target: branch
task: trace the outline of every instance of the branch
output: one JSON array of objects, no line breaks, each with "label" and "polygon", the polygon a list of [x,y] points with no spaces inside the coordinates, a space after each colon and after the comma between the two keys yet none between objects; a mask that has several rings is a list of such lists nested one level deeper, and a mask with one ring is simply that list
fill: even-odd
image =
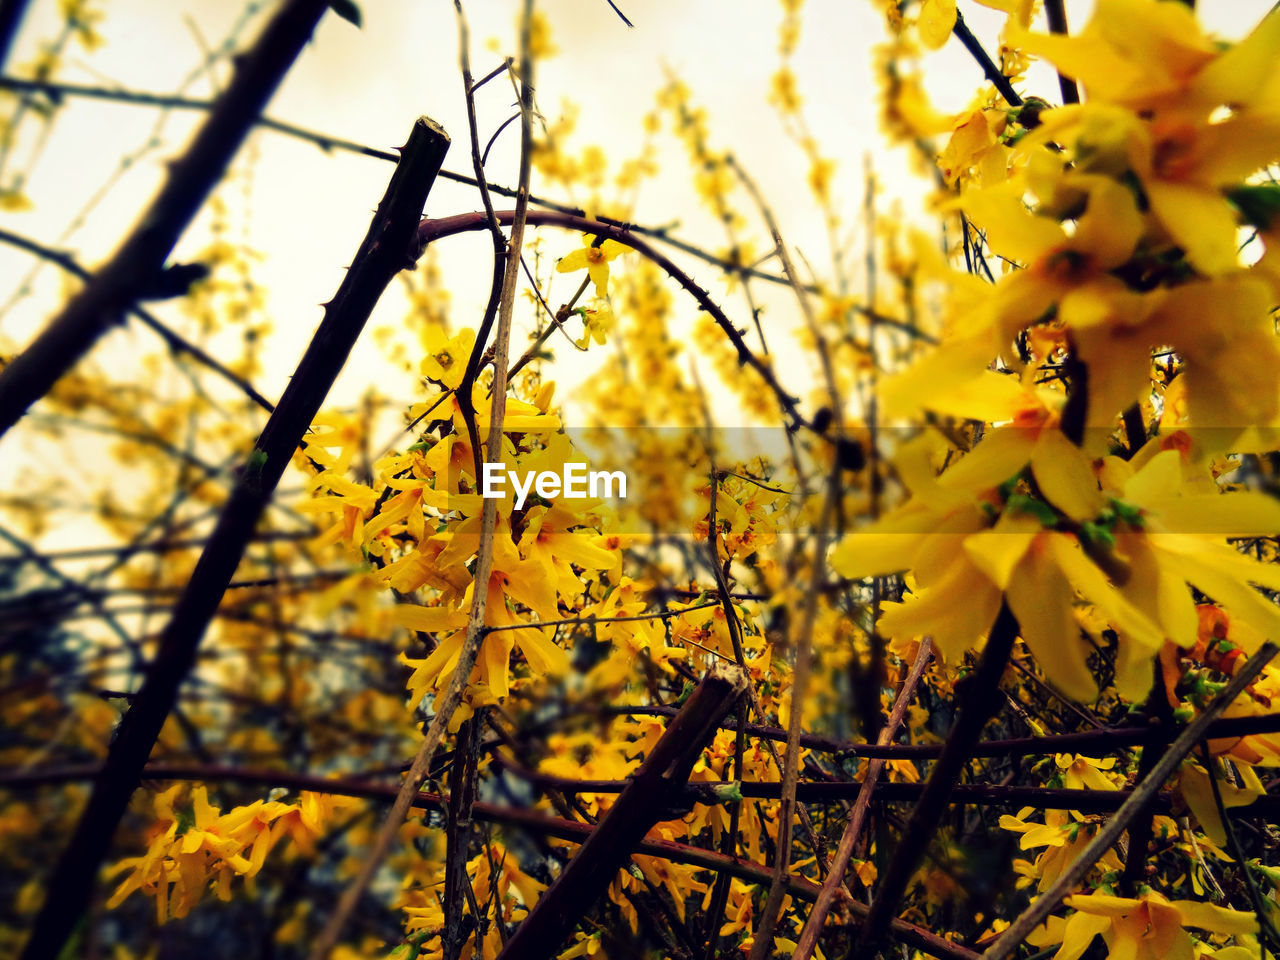
[{"label": "branch", "polygon": [[[1107,752],[1123,748],[1149,745],[1160,740],[1162,732],[1145,725],[1132,727],[1104,727],[1097,730],[1078,733],[982,741],[974,745],[972,757],[1008,757],[1097,750]],[[818,751],[862,758],[925,760],[938,758],[945,747],[938,744],[862,744],[806,733],[800,740],[802,746]],[[1212,738],[1237,737],[1280,732],[1280,712],[1263,715],[1233,717],[1216,720],[1208,734]],[[669,716],[674,714],[674,708],[664,706],[606,707],[606,712],[634,715]],[[751,735],[774,741],[785,741],[786,730],[757,724],[747,724],[744,729]],[[725,729],[737,729],[736,721],[729,719],[724,724]]]},{"label": "branch", "polygon": [[892,853],[892,858],[861,929],[854,955],[858,957],[872,956],[937,828],[958,779],[972,756],[973,747],[986,723],[995,711],[999,683],[1018,633],[1018,621],[1005,603],[990,630],[977,668],[968,680],[969,690],[956,690],[957,715],[943,750],[932,769],[920,798],[913,809],[899,845]]},{"label": "branch", "polygon": [[[1055,34],[1067,36],[1068,30],[1064,0],[1045,0],[1045,11],[1050,31]],[[1059,69],[1058,74],[1059,87],[1064,104],[1078,104],[1080,100],[1079,89],[1075,80],[1065,75]]]},{"label": "branch", "polygon": [[[430,762],[467,687],[484,635],[485,611],[493,557],[494,534],[497,518],[497,500],[487,498],[483,504],[471,603],[465,638],[445,694],[436,700],[436,712],[398,794],[355,880],[349,885],[309,953],[310,960],[327,960],[343,928],[397,837],[414,795],[428,774]],[[520,28],[522,137],[517,207],[510,217],[511,229],[499,306],[493,370],[491,412],[485,459],[491,462],[500,462],[507,387],[509,342],[520,255],[528,207],[528,192],[531,173],[533,100],[533,61],[529,53],[532,0],[526,0]],[[416,248],[420,256],[425,247],[419,225]]]},{"label": "branch", "polygon": [[241,58],[232,83],[209,115],[184,155],[169,167],[166,183],[112,257],[21,354],[0,370],[0,438],[112,327],[158,276],[177,241],[220,180],[238,148],[329,6],[325,0],[288,0],[268,24],[253,49]]},{"label": "branch", "polygon": [[[167,346],[176,353],[185,353],[241,390],[250,400],[269,413],[275,410],[275,405],[257,391],[249,381],[235,373],[201,348],[182,337],[149,311],[133,302],[129,307],[129,311],[164,340]],[[21,249],[54,264],[82,280],[92,280],[92,273],[80,265],[70,253],[59,251],[0,228],[0,241]]]},{"label": "branch", "polygon": [[993,61],[969,29],[962,15],[957,11],[953,32],[982,69],[987,78],[1011,106],[1020,106],[1023,102],[1021,97],[1014,91],[1008,79]]},{"label": "branch", "polygon": [[4,67],[13,43],[21,27],[30,0],[0,0],[0,70]]},{"label": "branch", "polygon": [[194,663],[197,648],[251,539],[258,521],[293,454],[320,407],[379,297],[396,273],[410,262],[415,227],[449,142],[441,128],[424,118],[418,120],[369,230],[279,404],[254,447],[162,635],[148,675],[118,729],[101,776],[50,881],[47,896],[23,955],[24,960],[50,960],[59,954],[73,926],[66,919],[78,916],[87,904],[98,869],[182,683]]},{"label": "branch", "polygon": [[[821,436],[799,411],[797,398],[785,391],[770,366],[759,359],[748,347],[741,333],[713,301],[708,293],[667,257],[645,241],[631,233],[626,226],[619,227],[604,221],[550,211],[535,211],[528,214],[528,222],[534,226],[551,225],[616,240],[650,260],[680,284],[715,321],[725,333],[737,351],[739,363],[750,367],[758,373],[777,399],[784,413],[794,426],[806,428]],[[487,228],[489,220],[482,212],[422,221],[419,230],[419,236],[424,245],[447,236]],[[495,215],[501,223],[510,223],[514,215],[512,211],[497,211]]]},{"label": "branch", "polygon": [[736,665],[716,664],[695,689],[629,782],[570,862],[516,930],[499,957],[509,960],[537,960],[557,955],[560,946],[586,912],[605,892],[619,870],[627,863],[634,849],[656,823],[671,816],[670,806],[678,800],[693,767],[712,738],[720,722],[748,686],[747,675]]},{"label": "branch", "polygon": [[[833,903],[865,821],[871,799],[884,764],[883,760],[877,759],[870,762],[864,779],[827,876],[806,922],[794,952],[794,960],[809,960],[815,949],[827,915]],[[920,645],[915,661],[899,693],[887,722],[880,730],[878,741],[881,745],[888,744],[896,734],[921,678],[932,656],[932,643],[926,638]]]},{"label": "branch", "polygon": [[1142,812],[1147,803],[1196,745],[1206,737],[1209,726],[1261,672],[1278,651],[1275,644],[1265,643],[1241,668],[1205,712],[1185,728],[1146,777],[1140,782],[1112,819],[1103,827],[1049,888],[1022,914],[1015,920],[983,955],[984,960],[1006,960],[1034,929],[1041,924],[1117,840],[1132,820]]},{"label": "branch", "polygon": [[[756,928],[749,960],[764,960],[774,952],[774,940],[786,890],[786,880],[790,873],[793,820],[797,804],[797,782],[800,765],[800,736],[811,661],[813,631],[818,611],[818,599],[824,578],[830,530],[836,503],[841,495],[839,458],[828,479],[824,505],[814,546],[813,567],[799,631],[794,639],[795,665],[793,670],[787,740],[783,766],[777,837],[771,885]],[[774,236],[789,276],[793,276],[789,260],[785,259],[785,250],[775,229]],[[828,872],[824,884],[839,879],[839,874]],[[815,856],[819,855],[816,843]]]}]

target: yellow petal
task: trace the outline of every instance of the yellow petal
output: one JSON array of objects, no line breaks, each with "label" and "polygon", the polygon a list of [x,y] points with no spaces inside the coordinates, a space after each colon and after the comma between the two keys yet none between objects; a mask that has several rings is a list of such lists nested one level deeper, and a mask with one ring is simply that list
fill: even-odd
[{"label": "yellow petal", "polygon": [[1259,932],[1259,926],[1256,916],[1252,912],[1240,911],[1224,908],[1208,902],[1180,900],[1170,902],[1181,915],[1183,924],[1219,933],[1235,935],[1255,934]]},{"label": "yellow petal", "polygon": [[438,632],[448,630],[454,630],[466,625],[469,617],[465,612],[445,607],[428,607],[410,604],[398,604],[392,612],[391,619],[396,624],[419,632]]},{"label": "yellow petal", "polygon": [[1026,264],[1034,263],[1053,251],[1066,246],[1067,238],[1057,220],[1032,214],[1023,202],[1021,189],[1009,185],[979,190],[969,190],[958,203],[972,221],[985,233],[989,245],[997,255]]},{"label": "yellow petal", "polygon": [[1267,80],[1275,75],[1277,60],[1280,56],[1280,18],[1273,9],[1255,28],[1250,35],[1221,54],[1201,70],[1188,90],[1188,97],[1208,107],[1224,104],[1247,104],[1257,96]]},{"label": "yellow petal", "polygon": [[1077,960],[1085,952],[1096,936],[1110,929],[1112,923],[1106,917],[1078,911],[1066,920],[1062,934],[1062,945],[1053,960]]},{"label": "yellow petal", "polygon": [[1097,606],[1117,630],[1154,651],[1163,640],[1163,631],[1117,591],[1092,561],[1087,558],[1073,537],[1059,534],[1048,537],[1048,543],[1054,560],[1072,585],[1088,600]]},{"label": "yellow petal", "polygon": [[1085,212],[1079,219],[1071,247],[1087,255],[1097,267],[1108,270],[1119,266],[1129,260],[1143,232],[1143,218],[1137,207],[1133,193],[1128,187],[1109,178],[1098,178],[1091,188]]},{"label": "yellow petal", "polygon": [[1045,551],[1033,548],[1010,581],[1006,591],[1006,598],[1020,625],[1020,633],[1050,682],[1065,694],[1079,702],[1089,703],[1097,699],[1097,686],[1086,664],[1086,647],[1073,609],[1071,585]]},{"label": "yellow petal", "polygon": [[1104,504],[1089,458],[1057,429],[1046,429],[1042,431],[1031,456],[1032,471],[1042,493],[1056,507],[1074,520],[1081,522],[1095,518]]},{"label": "yellow petal", "polygon": [[556,270],[561,273],[577,271],[586,268],[589,264],[587,249],[584,247],[573,251],[564,257],[557,263]]},{"label": "yellow petal", "polygon": [[1199,272],[1208,276],[1222,275],[1237,268],[1236,218],[1233,208],[1217,191],[1196,184],[1154,180],[1148,180],[1144,185],[1152,210],[1178,245],[1185,251],[1188,260]]},{"label": "yellow petal", "polygon": [[925,47],[931,50],[939,49],[947,42],[956,21],[957,9],[955,0],[923,0],[919,16],[918,27],[921,41]]},{"label": "yellow petal", "polygon": [[1266,494],[1247,491],[1215,495],[1144,499],[1143,506],[1159,521],[1162,528],[1170,532],[1192,534],[1210,534],[1223,537],[1271,537],[1280,534],[1280,501]]},{"label": "yellow petal", "polygon": [[1033,517],[1011,517],[1007,515],[1002,517],[994,529],[971,535],[964,540],[964,551],[978,568],[991,579],[994,584],[1002,589],[1007,588],[1015,568],[1027,553],[1036,537],[1044,531],[1042,525]]}]

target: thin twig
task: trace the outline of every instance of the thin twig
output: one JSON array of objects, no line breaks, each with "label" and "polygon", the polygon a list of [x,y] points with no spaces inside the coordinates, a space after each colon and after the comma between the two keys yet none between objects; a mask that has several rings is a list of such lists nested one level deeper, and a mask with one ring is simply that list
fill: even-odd
[{"label": "thin twig", "polygon": [[[492,562],[498,503],[491,498],[484,501],[474,577],[474,586],[465,639],[445,694],[436,700],[436,712],[393,805],[355,879],[348,886],[310,951],[310,960],[327,960],[342,931],[396,839],[414,797],[427,774],[432,757],[468,685],[484,634],[485,609]],[[533,67],[528,51],[532,0],[526,0],[521,28],[521,61],[522,143],[517,207],[514,211],[498,316],[490,421],[486,453],[487,461],[500,462],[507,387],[507,353],[521,249],[528,207],[528,187],[531,171]]]}]

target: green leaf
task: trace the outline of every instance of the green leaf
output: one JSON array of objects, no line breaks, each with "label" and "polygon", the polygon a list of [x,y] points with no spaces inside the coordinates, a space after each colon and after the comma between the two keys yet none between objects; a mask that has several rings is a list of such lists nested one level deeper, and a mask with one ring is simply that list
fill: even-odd
[{"label": "green leaf", "polygon": [[351,23],[358,28],[362,28],[362,13],[358,5],[352,0],[329,0],[329,6],[338,16]]},{"label": "green leaf", "polygon": [[1116,542],[1111,530],[1104,526],[1090,522],[1085,522],[1081,527],[1080,531],[1083,538],[1090,543],[1103,546],[1109,549],[1114,549]]},{"label": "green leaf", "polygon": [[1258,184],[1237,187],[1228,193],[1228,198],[1236,207],[1247,222],[1261,229],[1269,229],[1277,214],[1280,214],[1280,184]]},{"label": "green leaf", "polygon": [[1116,516],[1129,525],[1135,527],[1140,527],[1144,525],[1144,513],[1140,507],[1117,498],[1111,501],[1112,508]]},{"label": "green leaf", "polygon": [[741,790],[741,781],[732,781],[734,782],[722,783],[713,785],[711,791],[715,798],[721,802],[742,801],[743,797]]},{"label": "green leaf", "polygon": [[1007,500],[1006,509],[1014,513],[1023,513],[1031,515],[1040,521],[1045,527],[1053,527],[1057,525],[1059,519],[1053,508],[1044,502],[1023,494],[1014,494]]}]

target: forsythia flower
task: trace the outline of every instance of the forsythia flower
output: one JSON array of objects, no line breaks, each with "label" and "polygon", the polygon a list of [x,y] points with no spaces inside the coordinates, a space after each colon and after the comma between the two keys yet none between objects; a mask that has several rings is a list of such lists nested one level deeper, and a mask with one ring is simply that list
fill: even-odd
[{"label": "forsythia flower", "polygon": [[568,254],[558,262],[556,268],[557,272],[566,273],[586,269],[599,297],[607,297],[609,286],[609,263],[622,253],[628,252],[628,247],[611,239],[606,239],[597,246],[594,242],[595,238],[589,235],[584,238],[584,246]]},{"label": "forsythia flower", "polygon": [[1096,936],[1102,935],[1112,957],[1126,957],[1135,960],[1193,960],[1196,956],[1195,941],[1185,928],[1191,927],[1239,937],[1257,933],[1258,924],[1254,914],[1222,908],[1209,903],[1184,900],[1170,901],[1156,892],[1150,892],[1139,898],[1122,898],[1099,893],[1071,896],[1064,902],[1076,912],[1066,919],[1051,917],[1045,926],[1027,937],[1028,942],[1035,946],[1062,945],[1052,960],[1078,960]]}]

